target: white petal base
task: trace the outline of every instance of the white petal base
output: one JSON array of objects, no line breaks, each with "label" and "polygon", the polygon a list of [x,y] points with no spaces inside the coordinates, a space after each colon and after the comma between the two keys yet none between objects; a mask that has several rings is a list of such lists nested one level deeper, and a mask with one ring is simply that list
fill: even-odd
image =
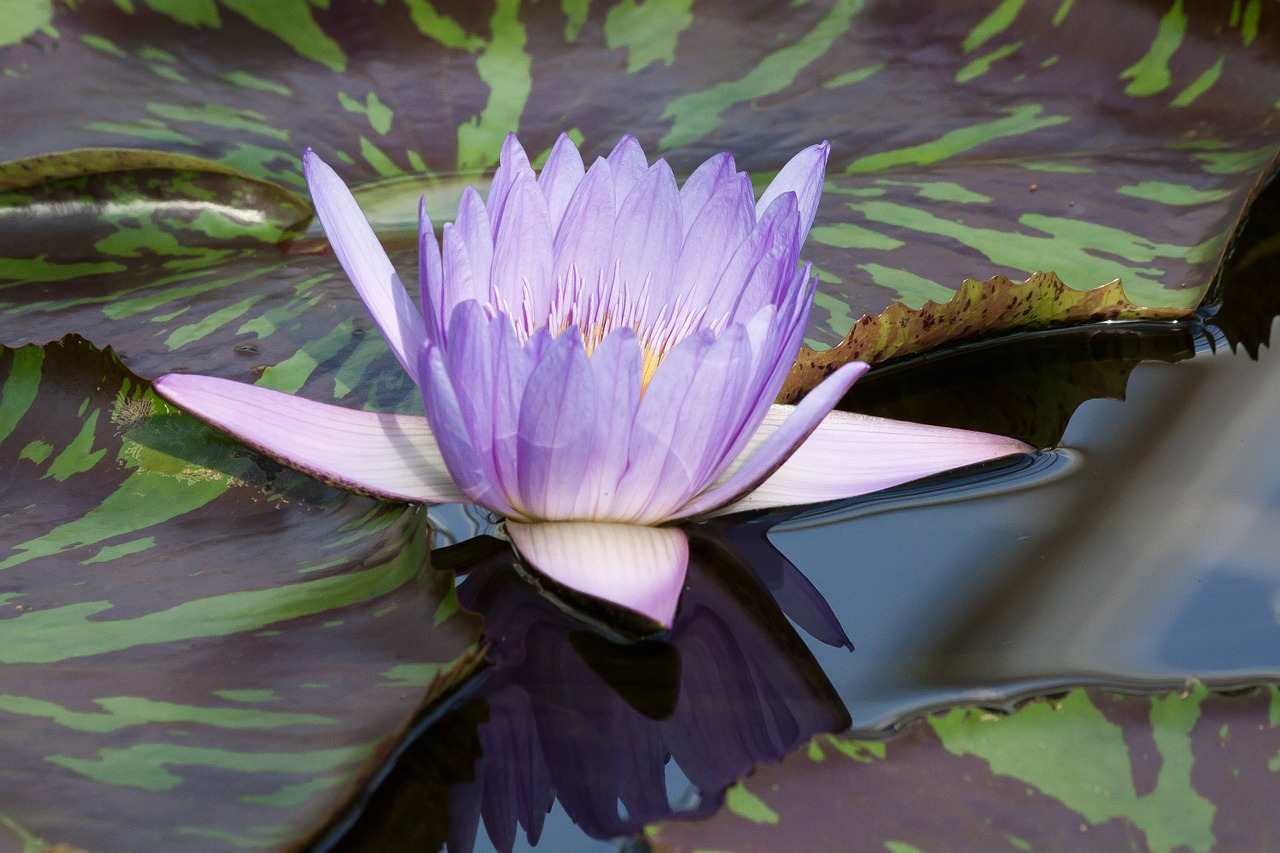
[{"label": "white petal base", "polygon": [[528,563],[557,582],[572,589],[632,610],[668,628],[672,623],[685,578],[689,556],[687,536],[676,528],[597,522],[543,522],[523,523],[507,520],[507,534]]}]

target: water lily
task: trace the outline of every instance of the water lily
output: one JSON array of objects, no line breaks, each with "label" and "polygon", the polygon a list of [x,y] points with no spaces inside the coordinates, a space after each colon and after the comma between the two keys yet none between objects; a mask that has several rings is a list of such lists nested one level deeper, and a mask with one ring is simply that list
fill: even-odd
[{"label": "water lily", "polygon": [[334,171],[309,149],[303,157],[307,183],[333,249],[401,365],[421,388],[426,417],[346,409],[219,378],[170,374],[155,383],[160,395],[283,462],[340,486],[385,498],[427,502],[475,502],[505,517],[507,534],[529,564],[565,586],[621,605],[668,626],[675,612],[688,560],[688,539],[674,523],[735,511],[829,500],[867,493],[960,466],[1028,450],[1021,442],[997,436],[834,412],[833,407],[868,366],[856,362],[839,368],[794,407],[772,404],[802,342],[817,280],[798,257],[819,201],[829,148],[827,142],[804,149],[787,163],[759,198],[727,152],[705,161],[680,187],[664,159],[650,164],[636,139],[625,136],[609,155],[586,168],[575,144],[562,134],[538,174],[514,135],[507,139],[486,201],[471,187],[462,193],[456,221],[443,227],[442,244],[420,205],[420,312],[350,192]]}]

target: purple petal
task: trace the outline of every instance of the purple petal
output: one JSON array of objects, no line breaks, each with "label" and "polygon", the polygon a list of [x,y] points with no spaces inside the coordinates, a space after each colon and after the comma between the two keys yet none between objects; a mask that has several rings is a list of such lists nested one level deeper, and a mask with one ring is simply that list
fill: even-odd
[{"label": "purple petal", "polygon": [[446,312],[451,312],[454,306],[467,299],[475,299],[487,303],[490,293],[489,289],[494,248],[494,238],[488,213],[479,195],[472,187],[468,186],[464,190],[460,199],[458,214],[454,224],[462,243],[466,248],[466,256],[469,262],[471,287],[450,288],[450,295],[446,305]]},{"label": "purple petal", "polygon": [[[683,184],[680,191],[682,211],[682,220],[687,231],[697,219],[704,207],[715,194],[723,183],[736,175],[734,159],[727,151],[710,158],[699,166]],[[753,223],[755,218],[753,211],[752,215]],[[751,206],[754,207],[754,197]]]},{"label": "purple petal", "polygon": [[342,408],[248,384],[197,375],[168,374],[156,380],[153,387],[160,396],[230,434],[242,442],[294,468],[339,487],[387,499],[439,503],[468,501],[467,495],[455,485],[446,468],[441,450],[425,418]]},{"label": "purple petal", "polygon": [[434,227],[426,210],[425,198],[421,198],[419,206],[419,252],[420,296],[427,338],[436,341],[442,340],[443,316],[440,309],[444,301],[443,270],[440,245],[435,235]]},{"label": "purple petal", "polygon": [[[761,297],[766,289],[756,276],[756,270],[765,262],[761,275],[775,274],[777,270],[777,253],[780,247],[790,250],[797,246],[794,236],[798,220],[795,196],[788,194],[773,204],[736,249],[717,281],[709,300],[708,317],[717,318],[729,313],[740,321],[753,315],[765,301]],[[753,288],[748,296],[746,292],[749,285]]]},{"label": "purple petal", "polygon": [[683,232],[680,216],[680,200],[674,176],[665,161],[659,160],[635,185],[618,209],[613,242],[622,280],[630,285],[633,293],[638,291],[648,278],[652,280],[651,319],[668,300],[668,292],[672,282],[672,269],[679,254]]},{"label": "purple petal", "polygon": [[619,203],[624,200],[634,186],[648,170],[649,164],[642,148],[634,136],[624,135],[607,157],[615,182],[615,196]]},{"label": "purple petal", "polygon": [[612,275],[612,244],[614,231],[615,207],[614,181],[611,168],[607,161],[599,158],[587,172],[569,202],[554,240],[553,280],[557,282],[564,280],[572,264],[576,266],[579,273],[591,287],[599,281],[602,272]]},{"label": "purple petal", "polygon": [[461,420],[464,425],[477,461],[483,471],[485,481],[495,486],[499,481],[493,463],[492,445],[496,420],[494,416],[495,347],[490,335],[490,323],[481,304],[472,299],[459,304],[451,314],[444,351],[444,364],[449,376]]},{"label": "purple petal", "polygon": [[304,173],[319,218],[337,257],[396,357],[409,375],[419,381],[418,355],[426,334],[424,320],[394,270],[386,253],[347,187],[332,169],[308,148],[303,157]]},{"label": "purple petal", "polygon": [[747,176],[734,174],[719,183],[710,197],[702,205],[696,221],[690,226],[685,219],[687,232],[674,272],[674,294],[687,294],[691,305],[707,305],[718,281],[734,252],[743,242],[756,224],[752,186]]},{"label": "purple petal", "polygon": [[488,475],[489,468],[478,458],[458,401],[453,383],[445,367],[443,350],[438,346],[427,344],[422,351],[422,375],[424,380],[421,384],[426,412],[450,476],[471,501],[505,516],[517,516],[516,512],[498,491]]},{"label": "purple petal", "polygon": [[522,345],[508,318],[500,315],[494,319],[490,334],[496,351],[494,357],[496,372],[492,389],[493,399],[493,436],[492,457],[498,485],[510,503],[519,492],[519,418],[524,396],[533,368],[540,360],[550,342],[550,334],[544,327]]},{"label": "purple petal", "polygon": [[527,178],[533,179],[535,177],[526,153],[513,133],[508,133],[500,152],[499,166],[495,173],[487,199],[487,208],[492,227],[495,233],[499,230],[509,197],[511,191],[517,183]]},{"label": "purple petal", "polygon": [[609,334],[595,349],[590,358],[597,398],[593,440],[588,465],[574,510],[574,517],[590,518],[603,517],[615,502],[618,486],[626,470],[633,423],[640,403],[642,362],[641,348],[634,332],[627,327]]},{"label": "purple petal", "polygon": [[473,267],[465,239],[455,223],[445,223],[442,232],[443,243],[442,260],[443,280],[441,302],[424,307],[427,312],[438,312],[440,327],[446,334],[454,309],[463,301],[489,301],[489,294],[485,282],[478,282],[472,272]]},{"label": "purple petal", "polygon": [[840,400],[855,380],[870,368],[866,363],[852,362],[840,367],[806,395],[781,425],[764,439],[744,463],[717,485],[697,496],[671,518],[684,518],[708,512],[738,500],[759,486],[777,470]]},{"label": "purple petal", "polygon": [[520,307],[539,323],[544,322],[549,312],[552,287],[552,232],[546,202],[533,177],[518,181],[511,189],[501,225],[496,227],[491,282],[513,312],[520,312]]},{"label": "purple petal", "polygon": [[[715,511],[716,515],[743,511],[840,499],[873,492],[953,469],[1022,453],[1034,453],[1034,449],[1018,440],[993,434],[906,422],[832,410],[805,441],[762,485],[736,502]],[[776,432],[790,415],[791,406],[774,406],[766,417],[753,444]]]},{"label": "purple petal", "polygon": [[630,609],[666,627],[671,626],[684,582],[688,561],[688,540],[680,529],[591,522],[551,522],[526,524],[507,521],[506,530],[514,545],[530,564],[564,586]]},{"label": "purple petal", "polygon": [[815,216],[822,189],[826,164],[830,150],[830,142],[825,142],[809,147],[796,154],[783,168],[762,194],[757,204],[757,216],[762,216],[777,197],[789,192],[795,193],[800,214],[798,237],[798,243],[802,244],[806,239]]},{"label": "purple petal", "polygon": [[562,133],[558,138],[538,178],[538,184],[546,199],[554,234],[561,221],[565,211],[578,185],[582,181],[585,171],[584,163],[576,146],[567,134]]},{"label": "purple petal", "polygon": [[572,517],[577,495],[585,476],[598,412],[592,371],[577,328],[571,326],[555,339],[529,377],[519,413],[518,461],[519,500],[531,516],[541,519],[563,519]]}]

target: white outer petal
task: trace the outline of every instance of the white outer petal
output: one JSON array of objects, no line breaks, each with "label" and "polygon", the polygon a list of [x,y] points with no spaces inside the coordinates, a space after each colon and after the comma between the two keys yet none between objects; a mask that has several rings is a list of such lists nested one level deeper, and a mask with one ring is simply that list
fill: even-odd
[{"label": "white outer petal", "polygon": [[506,530],[513,543],[530,564],[559,583],[578,591],[625,607],[670,628],[684,584],[689,554],[686,534],[677,528],[582,521],[522,523],[507,520]]},{"label": "white outer petal", "polygon": [[[764,483],[738,501],[710,512],[708,516],[848,498],[877,491],[950,470],[1011,455],[1034,452],[1034,448],[1016,439],[973,431],[919,424],[833,410],[798,448]],[[791,406],[773,405],[741,456],[721,479],[726,479],[767,437],[777,430],[790,414]]]},{"label": "white outer petal", "polygon": [[339,407],[248,384],[213,377],[170,374],[157,379],[153,387],[160,396],[230,434],[242,442],[290,466],[337,486],[388,499],[435,503],[469,502],[450,477],[425,417],[369,412]]}]

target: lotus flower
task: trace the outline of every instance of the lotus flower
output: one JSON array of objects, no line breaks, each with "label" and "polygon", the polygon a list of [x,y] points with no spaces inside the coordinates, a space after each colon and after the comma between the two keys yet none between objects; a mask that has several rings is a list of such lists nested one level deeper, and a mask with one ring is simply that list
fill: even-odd
[{"label": "lotus flower", "polygon": [[456,222],[443,227],[443,249],[420,205],[420,310],[415,306],[346,185],[313,151],[303,155],[307,183],[333,249],[398,360],[422,390],[426,417],[350,410],[218,378],[170,374],[155,383],[160,395],[272,457],[341,487],[395,500],[477,503],[507,518],[506,532],[528,563],[567,587],[622,605],[668,627],[674,616],[688,560],[688,539],[674,523],[727,512],[849,497],[1030,448],[1007,438],[831,411],[867,365],[853,362],[836,370],[796,406],[772,405],[801,343],[817,282],[798,257],[819,203],[829,144],[814,145],[796,155],[758,198],[727,152],[705,161],[680,187],[665,160],[649,165],[639,143],[628,135],[587,170],[575,145],[562,134],[538,175],[514,135],[506,140],[486,202],[471,187],[462,193]]}]

